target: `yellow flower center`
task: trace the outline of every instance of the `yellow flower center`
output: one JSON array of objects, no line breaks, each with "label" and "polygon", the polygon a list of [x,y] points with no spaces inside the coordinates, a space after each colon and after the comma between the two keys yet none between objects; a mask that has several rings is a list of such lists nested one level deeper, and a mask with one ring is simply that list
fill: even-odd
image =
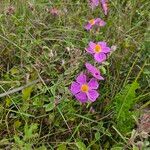
[{"label": "yellow flower center", "polygon": [[97,44],[94,49],[95,52],[97,53],[101,52],[101,46]]},{"label": "yellow flower center", "polygon": [[92,19],[88,22],[92,25],[96,24],[95,23],[95,20],[93,19]]},{"label": "yellow flower center", "polygon": [[90,87],[86,84],[83,84],[81,87],[81,91],[84,92],[88,92],[89,88]]}]

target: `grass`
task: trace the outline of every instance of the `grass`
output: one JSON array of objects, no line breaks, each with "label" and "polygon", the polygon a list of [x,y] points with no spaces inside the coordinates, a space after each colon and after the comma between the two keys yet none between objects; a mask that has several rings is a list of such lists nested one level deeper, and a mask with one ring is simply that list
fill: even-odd
[{"label": "grass", "polygon": [[[104,16],[101,8],[97,8],[92,12],[86,1],[70,0],[63,1],[57,0],[53,2],[47,0],[29,1],[33,6],[33,11],[29,7],[29,2],[17,0],[13,1],[2,0],[0,7],[0,89],[0,95],[6,92],[5,96],[0,97],[0,148],[3,149],[47,150],[45,149],[70,150],[89,150],[110,149],[114,150],[127,149],[138,149],[138,142],[142,142],[144,149],[149,148],[148,142],[148,138],[144,139],[138,131],[139,125],[143,123],[138,119],[144,114],[149,114],[149,76],[149,39],[148,35],[149,31],[148,23],[149,15],[149,0],[144,0],[138,1],[134,0],[130,1],[123,0],[109,1],[109,8],[110,11],[108,16]],[[86,61],[92,62],[94,60],[85,52],[85,48],[90,40],[97,41],[107,41],[110,45],[114,45],[118,48],[110,56],[107,63],[99,67],[106,80],[101,82],[99,91],[101,95],[95,103],[82,105],[71,95],[68,88],[77,75],[81,71],[85,70],[84,65]],[[83,27],[89,19],[99,17],[108,22],[106,26],[99,29],[95,29],[90,32],[85,31]],[[59,16],[53,16],[46,10],[55,6],[59,11]],[[7,10],[10,5],[15,8],[14,13],[10,15],[6,14]],[[131,88],[136,81],[140,85],[136,89]],[[15,90],[20,87],[24,87],[8,95],[8,91]],[[133,132],[137,132],[138,136],[133,138]],[[33,82],[33,84],[26,87],[25,85]],[[130,112],[130,118],[125,112]],[[120,110],[118,116],[116,108]],[[129,117],[132,124],[128,124]],[[117,125],[123,123],[124,127]]]}]

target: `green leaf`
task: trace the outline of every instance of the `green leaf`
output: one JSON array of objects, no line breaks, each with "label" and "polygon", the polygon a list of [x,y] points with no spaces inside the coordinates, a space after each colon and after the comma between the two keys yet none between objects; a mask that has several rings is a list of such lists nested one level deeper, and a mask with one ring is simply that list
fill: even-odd
[{"label": "green leaf", "polygon": [[22,149],[27,150],[32,150],[32,144],[28,143],[25,143],[24,146],[24,148]]},{"label": "green leaf", "polygon": [[100,138],[100,134],[101,133],[97,132],[95,134],[95,139],[98,141]]},{"label": "green leaf", "polygon": [[113,147],[115,148],[111,148],[111,150],[123,150],[123,148],[121,147]]},{"label": "green leaf", "polygon": [[106,61],[102,63],[104,64],[102,65],[108,66],[110,63]]},{"label": "green leaf", "polygon": [[9,107],[11,104],[11,100],[8,96],[5,100],[6,104],[6,107]]},{"label": "green leaf", "polygon": [[87,150],[85,144],[83,142],[79,141],[80,142],[76,142],[76,146],[77,146],[79,150]]},{"label": "green leaf", "polygon": [[19,73],[19,69],[15,68],[12,68],[10,71],[11,75],[14,75]]},{"label": "green leaf", "polygon": [[106,74],[106,70],[104,66],[101,66],[100,69],[102,73],[102,74]]},{"label": "green leaf", "polygon": [[42,107],[46,107],[45,108],[46,111],[50,111],[54,109],[55,107],[54,97],[53,97],[51,98],[50,99],[50,103],[48,104],[46,104]]},{"label": "green leaf", "polygon": [[43,145],[38,148],[36,149],[39,150],[47,150],[47,148]]},{"label": "green leaf", "polygon": [[136,95],[136,94],[135,90],[139,88],[139,84],[136,82],[131,83],[133,84],[129,84],[124,87],[119,93],[117,93],[114,99],[115,109],[115,118],[117,127],[120,132],[125,133],[129,132],[133,126],[134,125],[134,121],[132,117],[135,113],[136,112],[132,111],[133,106],[136,104],[136,99],[135,101]]},{"label": "green leaf", "polygon": [[50,90],[53,96],[55,96],[56,90],[56,85],[54,85],[50,87]]},{"label": "green leaf", "polygon": [[58,145],[58,146],[57,150],[66,150],[66,144],[62,144]]},{"label": "green leaf", "polygon": [[31,139],[37,136],[37,135],[38,134],[34,133],[37,129],[38,128],[38,124],[32,124],[29,126],[26,124],[24,128],[24,132],[25,134],[23,140],[24,138],[24,141]]},{"label": "green leaf", "polygon": [[133,145],[133,150],[139,150],[139,148],[137,146]]},{"label": "green leaf", "polygon": [[30,98],[33,87],[34,86],[29,86],[31,87],[28,87],[22,90],[22,94],[23,100],[26,100]]},{"label": "green leaf", "polygon": [[15,143],[17,143],[21,148],[23,146],[24,142],[16,135],[14,135],[14,137]]},{"label": "green leaf", "polygon": [[55,104],[54,103],[50,103],[46,105],[44,105],[46,111],[50,111],[54,109],[55,108]]},{"label": "green leaf", "polygon": [[17,119],[14,123],[14,128],[16,129],[20,127],[21,126],[21,122],[18,120]]}]

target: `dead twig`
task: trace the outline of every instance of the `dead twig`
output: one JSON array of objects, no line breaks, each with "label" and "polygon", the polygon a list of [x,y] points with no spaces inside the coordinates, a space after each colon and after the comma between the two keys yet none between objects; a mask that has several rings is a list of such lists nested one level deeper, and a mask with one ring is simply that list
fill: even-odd
[{"label": "dead twig", "polygon": [[41,81],[42,80],[39,79],[35,80],[31,82],[27,83],[27,84],[17,88],[11,90],[3,93],[1,94],[0,95],[0,99],[2,97],[9,96],[11,94],[21,91],[26,88]]}]

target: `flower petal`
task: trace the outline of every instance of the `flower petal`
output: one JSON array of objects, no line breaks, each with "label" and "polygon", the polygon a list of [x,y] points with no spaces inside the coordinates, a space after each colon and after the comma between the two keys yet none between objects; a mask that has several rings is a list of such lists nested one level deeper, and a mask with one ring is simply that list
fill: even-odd
[{"label": "flower petal", "polygon": [[76,81],[80,84],[85,84],[86,82],[86,75],[82,73],[76,78]]},{"label": "flower petal", "polygon": [[102,47],[102,52],[104,53],[108,53],[112,50],[108,47]]},{"label": "flower petal", "polygon": [[94,70],[93,66],[89,63],[85,63],[85,65],[88,71],[89,69],[90,73],[91,71],[95,71]]},{"label": "flower petal", "polygon": [[92,4],[93,2],[95,6],[98,6],[99,4],[99,0],[92,0]]},{"label": "flower petal", "polygon": [[95,48],[96,44],[94,42],[90,41],[89,43],[89,47],[93,49]]},{"label": "flower petal", "polygon": [[101,20],[98,25],[102,27],[106,25],[106,22],[102,20]]},{"label": "flower petal", "polygon": [[93,10],[96,6],[100,5],[99,4],[99,0],[90,0],[90,4]]},{"label": "flower petal", "polygon": [[86,24],[84,28],[87,30],[89,30],[93,27],[92,26],[89,22],[87,25]]},{"label": "flower petal", "polygon": [[107,43],[102,41],[100,42],[98,42],[98,44],[104,47],[108,46],[107,45]]},{"label": "flower petal", "polygon": [[96,73],[94,77],[99,80],[104,80],[104,79],[101,75]]},{"label": "flower petal", "polygon": [[104,79],[101,75],[99,70],[95,67],[89,63],[85,63],[86,68],[92,75],[94,77],[99,80],[104,80]]},{"label": "flower petal", "polygon": [[99,93],[95,90],[91,90],[89,91],[88,91],[87,95],[89,100],[92,102],[93,102],[99,97]]},{"label": "flower petal", "polygon": [[99,85],[96,79],[94,78],[92,78],[88,83],[89,88],[92,89],[98,89]]},{"label": "flower petal", "polygon": [[94,77],[98,80],[103,80],[105,79],[101,76],[100,72],[94,72],[90,74],[94,75],[92,76]]},{"label": "flower petal", "polygon": [[98,19],[95,19],[95,24],[99,26],[105,26],[106,24],[107,23],[100,18],[96,18]]},{"label": "flower petal", "polygon": [[103,42],[99,42],[97,43],[101,46],[102,50],[101,52],[105,53],[109,53],[111,50],[107,45],[107,43],[102,41]]},{"label": "flower petal", "polygon": [[87,101],[88,99],[86,93],[80,92],[75,95],[76,99],[83,103]]},{"label": "flower petal", "polygon": [[101,0],[101,4],[105,15],[107,15],[108,11],[108,7],[107,2],[106,0]]},{"label": "flower petal", "polygon": [[93,54],[94,52],[92,48],[90,47],[89,47],[85,49],[88,53]]},{"label": "flower petal", "polygon": [[75,82],[74,81],[71,85],[71,88],[70,89],[73,95],[74,95],[80,92],[81,87],[79,83]]},{"label": "flower petal", "polygon": [[95,60],[100,63],[106,60],[106,55],[103,53],[98,53],[97,55],[97,52],[94,56]]},{"label": "flower petal", "polygon": [[96,24],[100,22],[101,20],[101,18],[96,18],[95,21]]}]

